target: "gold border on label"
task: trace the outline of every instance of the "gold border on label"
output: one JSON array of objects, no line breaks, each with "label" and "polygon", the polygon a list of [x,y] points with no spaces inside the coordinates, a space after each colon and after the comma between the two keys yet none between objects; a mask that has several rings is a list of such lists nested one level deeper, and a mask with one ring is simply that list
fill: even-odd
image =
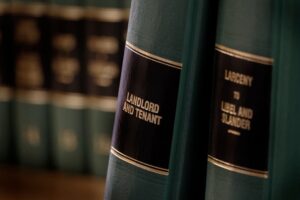
[{"label": "gold border on label", "polygon": [[49,103],[49,94],[47,91],[41,90],[16,90],[16,100],[20,102],[23,102],[33,104],[37,104],[41,105]]},{"label": "gold border on label", "polygon": [[250,176],[254,176],[255,177],[267,179],[268,177],[268,171],[266,171],[256,170],[244,167],[239,166],[223,161],[212,156],[208,155],[208,162],[212,163],[212,164],[227,170],[230,171],[246,175]]},{"label": "gold border on label", "polygon": [[93,109],[95,109],[108,112],[115,112],[116,110],[117,99],[116,97],[102,96],[88,96],[87,99],[87,107]]},{"label": "gold border on label", "polygon": [[244,52],[227,47],[219,44],[216,44],[215,47],[216,50],[224,54],[234,57],[244,60],[261,64],[266,65],[272,65],[273,63],[273,59],[271,58],[266,57],[253,54]]},{"label": "gold border on label", "polygon": [[8,87],[0,86],[0,101],[10,101],[13,97],[13,91],[12,89]]},{"label": "gold border on label", "polygon": [[158,56],[145,51],[137,47],[130,43],[131,42],[126,41],[126,47],[135,53],[143,57],[153,61],[156,62],[163,64],[176,69],[181,69],[182,67],[182,63],[177,62],[167,59],[163,58]]},{"label": "gold border on label", "polygon": [[79,20],[83,18],[85,13],[84,9],[78,6],[65,6],[55,5],[51,5],[50,7],[49,5],[49,10],[48,14],[52,17],[56,17],[61,18],[68,20]]},{"label": "gold border on label", "polygon": [[11,8],[12,15],[13,14],[21,14],[28,15],[32,16],[39,17],[45,14],[46,10],[46,6],[43,4],[34,3],[30,4],[16,3],[12,3]]},{"label": "gold border on label", "polygon": [[239,131],[231,130],[233,129],[229,129],[226,131],[230,134],[237,135],[235,136],[240,136],[241,135]]},{"label": "gold border on label", "polygon": [[159,174],[164,176],[168,176],[169,174],[169,170],[164,168],[157,167],[137,160],[126,155],[122,153],[113,147],[111,147],[111,153],[120,159],[128,163],[137,167],[153,173]]},{"label": "gold border on label", "polygon": [[87,7],[85,10],[85,17],[89,19],[94,19],[99,21],[110,22],[121,22],[129,19],[129,10],[127,9],[108,8],[101,8]]},{"label": "gold border on label", "polygon": [[85,96],[79,93],[58,92],[53,92],[51,95],[51,100],[54,105],[61,107],[73,109],[84,109],[86,104],[86,100]]}]

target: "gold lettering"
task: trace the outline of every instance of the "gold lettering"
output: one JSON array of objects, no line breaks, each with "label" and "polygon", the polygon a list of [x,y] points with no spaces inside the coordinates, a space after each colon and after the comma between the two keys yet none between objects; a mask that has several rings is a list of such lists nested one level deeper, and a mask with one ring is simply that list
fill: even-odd
[{"label": "gold lettering", "polygon": [[249,108],[247,108],[240,106],[238,110],[238,116],[249,119],[252,119],[253,117],[253,110]]},{"label": "gold lettering", "polygon": [[116,77],[120,74],[119,69],[117,64],[113,62],[110,62],[102,60],[96,60],[94,61],[90,61],[89,65],[88,66],[88,72],[89,74],[93,79],[96,84],[97,85],[101,87],[107,87],[111,85]]},{"label": "gold lettering", "polygon": [[95,140],[94,141],[94,150],[96,154],[101,155],[109,155],[111,143],[111,140],[107,133],[99,133]]},{"label": "gold lettering", "polygon": [[233,91],[233,98],[237,100],[241,99],[240,98],[240,92],[236,91]]},{"label": "gold lettering", "polygon": [[118,52],[119,48],[119,46],[117,38],[108,36],[92,36],[87,40],[87,44],[89,51],[98,53],[103,54],[114,54]]},{"label": "gold lettering", "polygon": [[236,115],[236,108],[234,104],[227,102],[221,101],[221,110],[224,112],[234,115]]},{"label": "gold lettering", "polygon": [[54,71],[56,81],[65,84],[69,84],[73,82],[76,75],[78,74],[80,66],[79,67],[79,62],[78,60],[74,58],[62,57],[57,57],[53,59],[52,67],[53,73]]},{"label": "gold lettering", "polygon": [[136,113],[136,117],[147,122],[152,123],[158,125],[160,125],[160,121],[162,118],[161,116],[157,115],[151,113],[138,108],[135,108]]},{"label": "gold lettering", "polygon": [[40,133],[38,128],[34,126],[31,126],[27,127],[27,128],[24,133],[26,140],[29,143],[27,144],[33,145],[35,146],[40,144]]},{"label": "gold lettering", "polygon": [[18,20],[15,26],[15,39],[18,43],[29,44],[37,44],[40,39],[40,32],[38,27],[35,21],[33,20],[28,19]]},{"label": "gold lettering", "polygon": [[154,103],[147,100],[142,99],[142,98],[132,94],[131,95],[128,91],[127,96],[126,102],[127,100],[127,102],[132,104],[143,109],[157,114],[158,113],[160,108],[159,105],[159,104]]},{"label": "gold lettering", "polygon": [[59,140],[61,147],[65,150],[69,152],[71,152],[75,151],[78,145],[77,137],[76,134],[73,130],[67,129],[63,129],[60,133],[60,140]]},{"label": "gold lettering", "polygon": [[125,102],[124,101],[123,110],[123,111],[131,115],[133,115],[134,111],[134,106],[132,106],[132,105]]},{"label": "gold lettering", "polygon": [[246,130],[251,130],[251,121],[247,119],[244,119],[239,117],[233,116],[229,114],[225,113],[222,113],[221,120],[222,123],[231,126],[238,128],[240,128]]},{"label": "gold lettering", "polygon": [[36,88],[41,87],[44,81],[44,79],[41,65],[41,61],[39,55],[34,53],[25,53],[19,55],[16,60],[16,82],[17,86],[22,87]]},{"label": "gold lettering", "polygon": [[230,81],[234,83],[250,87],[252,86],[253,77],[251,76],[236,72],[229,70],[225,70],[224,75],[224,79],[228,81]]},{"label": "gold lettering", "polygon": [[160,125],[161,124],[162,116],[156,114],[159,113],[160,106],[159,105],[132,94],[128,92],[127,91],[126,99],[123,105],[123,111],[132,115],[134,114],[135,117],[142,120],[156,125]]},{"label": "gold lettering", "polygon": [[65,52],[69,52],[75,49],[77,44],[76,43],[76,39],[74,35],[70,34],[62,34],[58,35],[55,35],[53,38],[52,43],[53,47],[57,49]]}]

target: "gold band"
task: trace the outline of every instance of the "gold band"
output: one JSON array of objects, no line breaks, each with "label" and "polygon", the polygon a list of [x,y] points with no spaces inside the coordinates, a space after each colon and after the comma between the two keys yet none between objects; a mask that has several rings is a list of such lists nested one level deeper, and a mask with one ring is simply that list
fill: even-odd
[{"label": "gold band", "polygon": [[12,99],[13,95],[13,90],[11,88],[3,86],[0,86],[0,101],[10,101]]},{"label": "gold band", "polygon": [[120,159],[128,163],[137,167],[153,173],[159,174],[164,176],[168,176],[169,174],[169,170],[164,168],[157,167],[137,160],[126,155],[122,153],[113,147],[111,147],[111,153]]},{"label": "gold band", "polygon": [[32,4],[14,3],[12,3],[11,8],[11,13],[14,14],[21,14],[33,16],[38,17],[44,15],[46,10],[46,6],[43,4],[34,3]]},{"label": "gold band", "polygon": [[0,14],[1,14],[5,13],[9,11],[9,5],[6,3],[1,2],[0,5]]},{"label": "gold band", "polygon": [[85,10],[85,17],[89,19],[92,19],[100,21],[109,22],[121,22],[126,20],[127,21],[129,17],[129,10],[127,9],[108,8],[99,8],[87,7]]},{"label": "gold band", "polygon": [[216,50],[224,54],[241,59],[265,65],[272,65],[273,63],[273,59],[271,58],[266,57],[253,54],[244,52],[227,47],[219,44],[216,44],[215,47]]},{"label": "gold band", "polygon": [[71,20],[75,20],[73,21],[79,20],[83,18],[85,13],[84,14],[84,9],[78,6],[65,6],[55,5],[51,5],[48,14],[53,17],[64,18],[62,19]]},{"label": "gold band", "polygon": [[126,47],[135,53],[150,60],[163,64],[176,69],[181,69],[182,67],[182,63],[177,62],[167,59],[161,57],[150,53],[143,50],[139,48],[127,41],[126,42]]},{"label": "gold band", "polygon": [[86,104],[85,96],[79,93],[75,93],[59,92],[53,92],[51,96],[52,102],[55,105],[61,107],[73,109],[84,109]]},{"label": "gold band", "polygon": [[116,97],[104,97],[91,96],[87,97],[87,107],[91,109],[96,109],[102,111],[111,112],[115,112],[116,109],[117,99]]},{"label": "gold band", "polygon": [[264,179],[268,178],[268,171],[266,171],[256,170],[244,167],[239,166],[223,161],[212,156],[208,155],[208,162],[210,162],[212,164],[227,170],[230,171],[246,175],[251,176],[252,176],[260,178],[264,178]]},{"label": "gold band", "polygon": [[16,100],[20,102],[30,103],[33,104],[40,104],[38,105],[47,104],[49,101],[49,94],[47,91],[41,90],[16,90]]}]

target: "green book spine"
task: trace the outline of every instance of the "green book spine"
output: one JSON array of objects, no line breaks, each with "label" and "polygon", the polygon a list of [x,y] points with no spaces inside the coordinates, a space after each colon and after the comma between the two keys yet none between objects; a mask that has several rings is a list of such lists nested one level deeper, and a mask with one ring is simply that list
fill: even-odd
[{"label": "green book spine", "polygon": [[85,68],[83,67],[84,41],[83,20],[84,10],[79,1],[52,1],[50,12],[52,39],[51,37],[52,51],[51,69],[52,75],[52,84],[51,88],[52,92],[51,121],[52,125],[52,138],[53,158],[54,166],[61,170],[76,172],[82,172],[85,168],[85,149],[84,145],[86,136],[84,126],[84,115],[85,103],[84,90]]},{"label": "green book spine", "polygon": [[182,67],[181,61],[182,57],[183,40],[187,2],[183,0],[168,1],[162,0],[147,1],[143,0],[133,0],[131,4],[127,38],[123,61],[117,108],[114,125],[111,151],[106,182],[105,200],[114,199],[142,199],[147,200],[162,199],[166,190],[166,183],[169,173],[169,161],[178,89],[180,72]]},{"label": "green book spine", "polygon": [[85,23],[86,39],[85,43],[86,53],[86,59],[87,75],[86,83],[87,99],[86,122],[86,130],[88,138],[87,144],[88,152],[88,158],[89,170],[94,174],[102,177],[106,175],[111,142],[111,138],[119,84],[121,71],[122,58],[125,42],[124,33],[126,29],[126,25],[128,20],[128,8],[125,9],[121,1],[88,1],[86,7]]},{"label": "green book spine", "polygon": [[271,80],[271,70],[272,66],[271,51],[271,0],[244,0],[240,1],[232,0],[221,0],[219,6],[216,43],[215,52],[215,75],[214,104],[212,112],[212,125],[209,145],[206,190],[206,200],[235,200],[240,199],[247,200],[254,199],[258,200],[263,198],[264,191],[268,176],[268,154]]},{"label": "green book spine", "polygon": [[274,34],[274,65],[272,87],[271,122],[270,157],[270,178],[268,196],[268,200],[281,200],[283,199],[296,200],[300,199],[299,182],[300,184],[300,174],[299,170],[300,166],[299,127],[300,111],[300,96],[299,92],[300,76],[300,60],[299,56],[300,48],[300,37],[299,39],[300,30],[299,23],[300,15],[299,11],[300,7],[300,2],[295,0],[277,1],[275,7],[274,26],[273,32]]},{"label": "green book spine", "polygon": [[49,41],[45,11],[46,11],[46,6],[45,2],[37,1],[26,2],[22,1],[14,1],[12,4],[13,26],[13,43],[15,79],[16,90],[14,107],[16,150],[18,162],[22,165],[26,165],[39,167],[48,165],[49,157],[49,143],[48,104],[48,95],[49,83],[48,79],[49,69],[49,54],[47,41]]},{"label": "green book spine", "polygon": [[187,18],[187,23],[184,44],[183,68],[181,74],[174,130],[174,138],[172,143],[172,147],[170,165],[170,174],[167,184],[167,192],[166,199],[174,200],[179,199],[204,199],[206,170],[207,162],[207,148],[210,119],[211,94],[212,90],[213,64],[214,48],[216,27],[217,1],[207,0],[193,0],[189,2]]}]

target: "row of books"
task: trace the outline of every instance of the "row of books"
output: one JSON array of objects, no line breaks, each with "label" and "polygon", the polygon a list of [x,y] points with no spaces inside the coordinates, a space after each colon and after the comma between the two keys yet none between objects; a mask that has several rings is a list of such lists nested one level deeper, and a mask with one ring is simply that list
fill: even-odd
[{"label": "row of books", "polygon": [[178,200],[194,199],[217,200],[300,200],[300,142],[299,138],[300,106],[300,95],[299,91],[300,79],[300,25],[300,2],[295,0],[152,0],[132,0],[130,16],[122,69],[117,108],[114,124],[111,151],[106,182],[105,200]]},{"label": "row of books", "polygon": [[114,0],[116,1],[53,1],[49,2],[41,1],[15,1],[0,4],[1,13],[0,18],[0,56],[0,159],[2,163],[10,161],[25,166],[46,167],[75,172],[90,172],[97,175],[105,176],[107,167],[112,128],[120,76],[121,66],[129,13],[129,1]]}]

